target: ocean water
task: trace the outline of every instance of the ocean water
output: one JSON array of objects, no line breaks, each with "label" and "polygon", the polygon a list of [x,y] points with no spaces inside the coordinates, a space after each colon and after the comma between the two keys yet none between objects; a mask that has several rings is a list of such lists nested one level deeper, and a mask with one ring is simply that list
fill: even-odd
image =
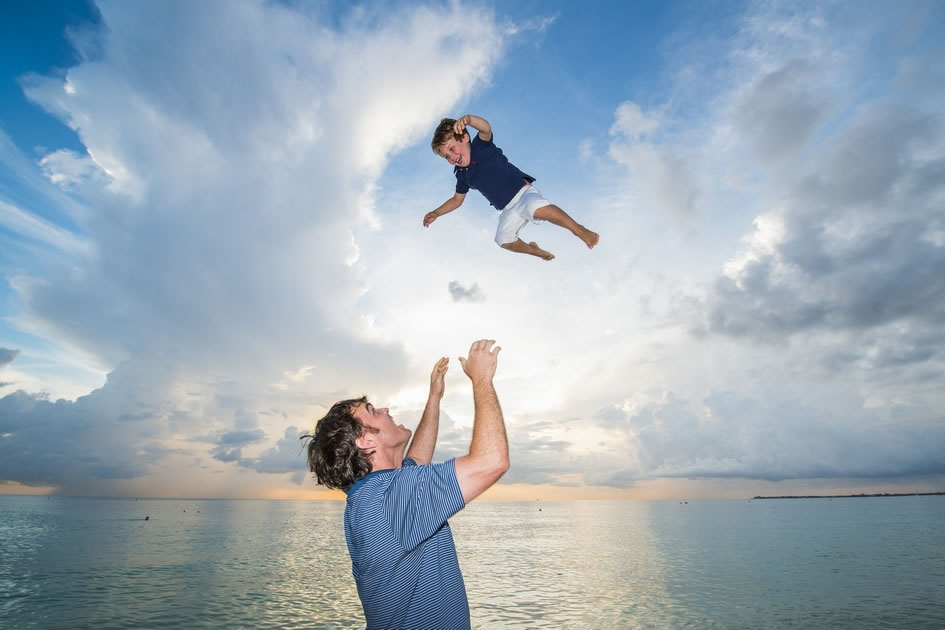
[{"label": "ocean water", "polygon": [[[732,501],[648,502],[571,501],[475,502],[451,520],[475,628],[945,628],[945,496],[919,497]],[[126,500],[0,496],[0,628],[362,628],[363,618],[344,543],[341,502]]]}]

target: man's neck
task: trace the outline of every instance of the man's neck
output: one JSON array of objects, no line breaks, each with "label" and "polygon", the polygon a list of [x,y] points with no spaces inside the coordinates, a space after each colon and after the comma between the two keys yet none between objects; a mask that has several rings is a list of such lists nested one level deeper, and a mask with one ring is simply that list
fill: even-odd
[{"label": "man's neck", "polygon": [[371,458],[372,468],[372,472],[393,469],[397,469],[402,467],[404,457],[403,452],[403,448],[392,452],[383,452],[379,450],[375,451]]}]

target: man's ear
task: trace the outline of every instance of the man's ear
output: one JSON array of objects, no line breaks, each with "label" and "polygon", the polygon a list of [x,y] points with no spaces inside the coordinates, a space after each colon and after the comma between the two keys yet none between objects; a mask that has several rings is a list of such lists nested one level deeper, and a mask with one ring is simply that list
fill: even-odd
[{"label": "man's ear", "polygon": [[365,432],[362,435],[355,439],[355,443],[358,448],[365,451],[371,451],[376,449],[377,444],[373,433]]}]

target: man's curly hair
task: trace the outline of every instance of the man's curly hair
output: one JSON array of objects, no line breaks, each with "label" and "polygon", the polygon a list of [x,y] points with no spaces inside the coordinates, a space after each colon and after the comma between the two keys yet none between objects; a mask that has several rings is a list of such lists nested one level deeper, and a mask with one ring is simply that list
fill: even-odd
[{"label": "man's curly hair", "polygon": [[459,141],[463,140],[464,134],[456,134],[454,130],[456,119],[447,118],[443,118],[435,130],[431,144],[433,152],[439,155],[438,148],[451,139],[455,139]]},{"label": "man's curly hair", "polygon": [[314,433],[301,436],[300,440],[306,440],[308,469],[316,476],[317,483],[332,488],[346,490],[371,471],[372,467],[369,457],[371,453],[358,448],[355,441],[365,431],[365,427],[351,412],[354,405],[366,403],[367,399],[362,396],[361,398],[344,400],[334,404],[325,416],[317,422]]}]

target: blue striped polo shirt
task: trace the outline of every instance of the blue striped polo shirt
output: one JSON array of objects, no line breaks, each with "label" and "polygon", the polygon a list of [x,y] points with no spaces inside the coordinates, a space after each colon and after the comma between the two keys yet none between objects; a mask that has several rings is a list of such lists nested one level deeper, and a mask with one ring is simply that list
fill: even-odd
[{"label": "blue striped polo shirt", "polygon": [[465,194],[472,188],[477,190],[498,210],[504,209],[524,185],[526,179],[530,184],[536,180],[511,164],[500,148],[494,144],[494,137],[488,141],[483,141],[478,134],[470,143],[470,164],[466,167],[454,167],[454,174],[457,180],[456,193]]},{"label": "blue striped polo shirt", "polygon": [[356,482],[348,491],[344,520],[345,533],[354,576],[369,630],[385,628],[420,630],[469,629],[470,625],[467,597],[450,528],[446,520],[465,506],[452,459],[440,464],[418,465],[410,458],[404,460],[401,468],[372,472]]}]

